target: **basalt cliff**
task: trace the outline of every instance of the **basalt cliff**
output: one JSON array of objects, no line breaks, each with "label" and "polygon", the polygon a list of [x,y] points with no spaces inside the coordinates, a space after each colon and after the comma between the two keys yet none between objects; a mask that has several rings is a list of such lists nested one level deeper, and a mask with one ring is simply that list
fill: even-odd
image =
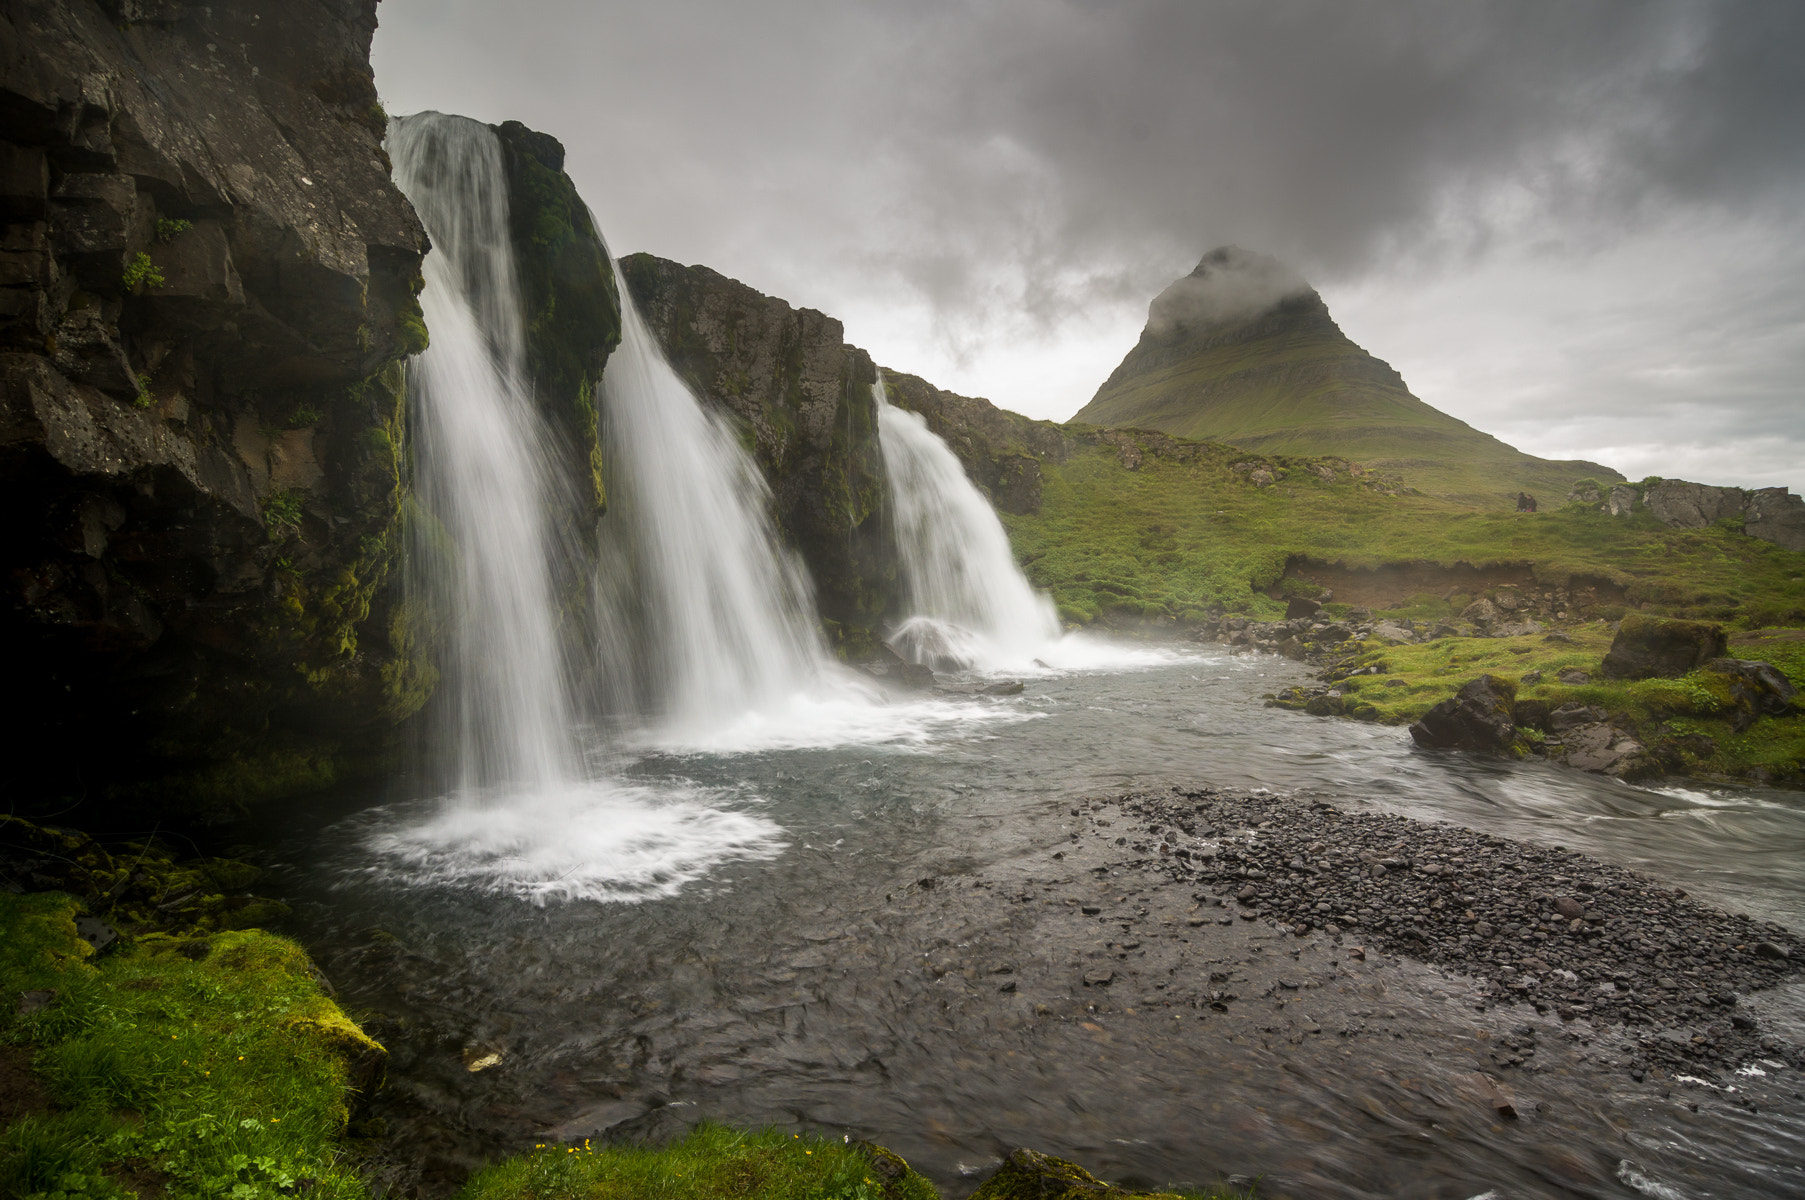
[{"label": "basalt cliff", "polygon": [[[5,730],[16,795],[213,809],[317,788],[389,751],[397,729],[432,693],[431,626],[408,608],[397,572],[409,507],[404,359],[427,344],[417,299],[427,238],[393,182],[382,143],[386,125],[368,62],[376,0],[304,0],[269,6],[203,6],[167,0],[20,2],[0,13],[0,502],[5,508],[1,620],[17,707]],[[512,124],[499,130],[506,150],[538,392],[588,488],[569,522],[588,529],[606,494],[595,461],[594,382],[619,333],[618,303],[605,251],[567,177],[557,141]]]}]

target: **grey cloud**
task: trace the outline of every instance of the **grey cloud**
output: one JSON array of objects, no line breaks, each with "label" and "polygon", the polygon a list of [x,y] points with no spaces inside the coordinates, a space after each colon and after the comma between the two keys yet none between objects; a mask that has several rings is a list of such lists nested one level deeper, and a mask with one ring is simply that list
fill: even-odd
[{"label": "grey cloud", "polygon": [[1179,331],[1201,329],[1263,314],[1286,298],[1309,291],[1309,285],[1298,271],[1272,257],[1230,246],[1218,248],[1205,255],[1193,272],[1168,286],[1149,305],[1148,331],[1158,337]]},{"label": "grey cloud", "polygon": [[[930,334],[918,355],[974,372],[1001,347],[1059,341],[1102,311],[1135,313],[1213,246],[1232,243],[1279,256],[1319,286],[1393,288],[1535,253],[1581,265],[1617,247],[1661,243],[1650,231],[1692,223],[1703,236],[1733,224],[1760,224],[1779,239],[1805,240],[1805,6],[1790,0],[1479,0],[1452,6],[1435,0],[910,0],[492,4],[475,0],[384,0],[377,43],[378,83],[397,112],[430,106],[496,120],[511,116],[558,134],[615,247],[703,262],[796,302],[839,313],[893,308]],[[1742,369],[1794,398],[1805,364],[1772,341],[1751,346]],[[1786,283],[1775,261],[1732,263],[1747,279],[1749,301]],[[1064,416],[1096,385],[1072,381]],[[1720,381],[1701,377],[1693,395],[1709,395]],[[1450,345],[1429,366],[1462,361]],[[1457,412],[1485,428],[1487,413]],[[1573,386],[1568,405],[1592,403]]]}]

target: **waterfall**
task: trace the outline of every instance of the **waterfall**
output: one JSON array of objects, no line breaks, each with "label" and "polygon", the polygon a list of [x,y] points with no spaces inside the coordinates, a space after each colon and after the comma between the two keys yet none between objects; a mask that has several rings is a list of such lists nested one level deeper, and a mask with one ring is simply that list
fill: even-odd
[{"label": "waterfall", "polygon": [[1007,535],[990,504],[967,477],[960,461],[920,415],[889,405],[881,374],[874,391],[894,529],[907,589],[906,620],[892,633],[891,644],[901,655],[939,670],[1020,668],[1059,637],[1060,626],[1052,600],[1035,592],[1017,565]]},{"label": "waterfall", "polygon": [[490,127],[469,119],[429,112],[394,120],[387,141],[397,184],[413,204],[431,238],[421,302],[432,343],[409,367],[410,424],[419,510],[408,570],[413,601],[440,615],[446,630],[439,741],[450,760],[453,793],[468,797],[494,789],[544,791],[572,781],[579,767],[572,732],[572,701],[552,572],[571,552],[559,542],[548,516],[558,489],[567,487],[551,438],[538,416],[523,368],[525,334],[508,231],[508,195],[500,144]]},{"label": "waterfall", "polygon": [[771,494],[725,418],[706,409],[670,365],[622,287],[622,340],[603,372],[601,415],[610,505],[601,527],[602,562],[596,591],[604,701],[613,712],[645,715],[679,736],[716,730],[751,713],[772,713],[794,706],[799,697],[858,690],[832,659],[819,630],[810,584],[794,556],[782,548],[768,511]]}]

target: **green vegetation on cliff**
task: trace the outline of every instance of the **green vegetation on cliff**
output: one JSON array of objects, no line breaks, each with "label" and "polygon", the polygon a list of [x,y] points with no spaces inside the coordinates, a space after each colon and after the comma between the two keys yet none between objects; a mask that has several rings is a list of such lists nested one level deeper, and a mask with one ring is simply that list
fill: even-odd
[{"label": "green vegetation on cliff", "polygon": [[1344,336],[1318,294],[1276,260],[1225,246],[1206,255],[1195,270],[1155,298],[1141,339],[1073,422],[1113,427],[1150,429],[1187,437],[1217,440],[1266,454],[1345,456],[1382,470],[1400,472],[1410,487],[1466,502],[1495,506],[1522,489],[1547,500],[1562,495],[1578,475],[1622,478],[1595,463],[1538,460],[1434,408],[1412,395],[1398,373]]}]

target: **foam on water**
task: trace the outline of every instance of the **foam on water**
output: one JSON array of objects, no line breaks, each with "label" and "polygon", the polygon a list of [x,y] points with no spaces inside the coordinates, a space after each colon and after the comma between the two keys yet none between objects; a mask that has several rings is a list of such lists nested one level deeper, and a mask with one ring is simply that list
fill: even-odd
[{"label": "foam on water", "polygon": [[668,897],[727,862],[774,858],[787,847],[777,823],[744,809],[756,800],[732,791],[679,783],[651,787],[614,781],[497,797],[484,806],[420,804],[375,808],[357,817],[355,835],[373,859],[357,873],[408,886],[445,886],[517,898],[537,904],[577,900],[632,902]]},{"label": "foam on water", "polygon": [[638,750],[682,754],[736,755],[781,750],[823,750],[841,747],[925,748],[942,739],[1042,718],[1041,714],[999,698],[926,696],[881,699],[869,693],[829,694],[798,692],[783,702],[769,704],[715,724],[685,728],[666,724],[647,728],[628,740]]}]

